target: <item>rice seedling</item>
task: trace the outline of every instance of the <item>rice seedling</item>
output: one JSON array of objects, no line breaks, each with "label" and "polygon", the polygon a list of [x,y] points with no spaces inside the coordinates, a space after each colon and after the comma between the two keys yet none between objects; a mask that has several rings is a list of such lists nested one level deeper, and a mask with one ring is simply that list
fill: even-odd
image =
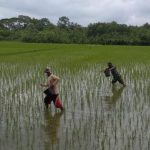
[{"label": "rice seedling", "polygon": [[[150,78],[149,80],[150,72],[149,66],[150,62],[150,56],[149,47],[111,46],[79,45],[39,44],[29,44],[10,42],[1,42],[0,45],[0,117],[0,149],[24,150],[29,149],[33,149],[72,150],[80,149],[83,150],[87,149],[124,150],[141,149],[145,150],[150,148],[150,129],[149,125],[150,121]],[[43,71],[46,67],[50,67],[54,73],[58,75],[61,79],[60,84],[60,95],[66,112],[61,113],[51,105],[51,109],[45,110],[43,100],[44,97],[43,90],[39,85],[46,80]],[[117,66],[123,77],[128,87],[123,88],[118,83],[114,88],[111,84],[111,78],[106,78],[101,70],[105,68],[108,61],[112,61]]]}]

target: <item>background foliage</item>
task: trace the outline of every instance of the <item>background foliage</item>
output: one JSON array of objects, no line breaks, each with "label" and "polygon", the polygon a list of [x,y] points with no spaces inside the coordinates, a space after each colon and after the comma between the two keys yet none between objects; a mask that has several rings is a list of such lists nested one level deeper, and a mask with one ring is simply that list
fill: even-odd
[{"label": "background foliage", "polygon": [[37,19],[26,16],[20,15],[20,16],[7,19],[1,19],[0,22],[0,40],[14,40],[26,42],[47,43],[64,43],[87,44],[102,44],[107,45],[105,44],[116,45],[150,45],[150,24],[146,23],[144,25],[140,26],[128,26],[124,24],[119,24],[113,21],[114,22],[108,23],[100,23],[102,22],[95,23],[91,23],[86,27],[84,27],[76,23],[70,21],[68,17],[64,16],[60,17],[58,20],[57,25],[54,24],[50,22],[47,18]]}]

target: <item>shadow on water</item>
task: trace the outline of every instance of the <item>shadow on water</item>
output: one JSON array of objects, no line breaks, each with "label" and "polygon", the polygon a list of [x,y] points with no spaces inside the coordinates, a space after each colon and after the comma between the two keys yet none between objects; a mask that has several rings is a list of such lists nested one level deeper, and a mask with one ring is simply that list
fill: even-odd
[{"label": "shadow on water", "polygon": [[125,87],[123,87],[117,88],[116,86],[112,86],[111,92],[112,90],[112,95],[110,96],[105,96],[105,100],[109,105],[110,108],[112,106],[110,105],[115,105],[116,103],[119,99],[120,98]]},{"label": "shadow on water", "polygon": [[53,145],[57,144],[59,140],[58,135],[58,131],[60,127],[60,120],[63,114],[63,112],[58,112],[60,113],[56,112],[55,114],[51,114],[53,113],[47,110],[45,110],[44,115],[46,123],[46,124],[44,129],[46,134],[48,138],[47,137],[45,145],[46,149],[48,149]]}]

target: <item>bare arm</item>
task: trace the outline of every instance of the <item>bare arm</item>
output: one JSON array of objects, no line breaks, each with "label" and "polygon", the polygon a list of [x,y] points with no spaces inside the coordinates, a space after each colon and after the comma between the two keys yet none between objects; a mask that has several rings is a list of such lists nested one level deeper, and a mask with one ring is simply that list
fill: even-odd
[{"label": "bare arm", "polygon": [[116,68],[117,67],[112,66],[114,67],[109,68],[110,71]]},{"label": "bare arm", "polygon": [[39,84],[43,87],[49,87],[49,85],[47,84]]}]

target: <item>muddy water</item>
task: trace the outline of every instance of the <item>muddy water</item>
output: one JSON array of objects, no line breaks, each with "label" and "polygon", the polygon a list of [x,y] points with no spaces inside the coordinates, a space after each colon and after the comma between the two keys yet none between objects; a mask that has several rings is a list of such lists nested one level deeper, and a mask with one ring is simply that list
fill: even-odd
[{"label": "muddy water", "polygon": [[65,110],[62,114],[59,110],[55,110],[53,103],[50,109],[46,110],[44,107],[42,100],[44,96],[42,92],[43,90],[39,85],[43,80],[44,77],[40,68],[42,66],[36,66],[33,70],[32,66],[26,66],[19,70],[19,65],[13,65],[1,64],[0,68],[3,70],[0,74],[0,150],[35,150],[78,150],[76,149],[85,150],[134,150],[146,150],[150,149],[150,78],[149,80],[150,72],[149,65],[139,64],[134,64],[120,68],[120,70],[127,85],[124,89],[118,82],[114,88],[111,84],[111,78],[104,77],[103,73],[99,73],[100,67],[96,65],[86,68],[82,68],[75,74],[68,70],[66,73],[66,69],[67,68],[55,71],[61,78],[60,89],[61,97]]}]

